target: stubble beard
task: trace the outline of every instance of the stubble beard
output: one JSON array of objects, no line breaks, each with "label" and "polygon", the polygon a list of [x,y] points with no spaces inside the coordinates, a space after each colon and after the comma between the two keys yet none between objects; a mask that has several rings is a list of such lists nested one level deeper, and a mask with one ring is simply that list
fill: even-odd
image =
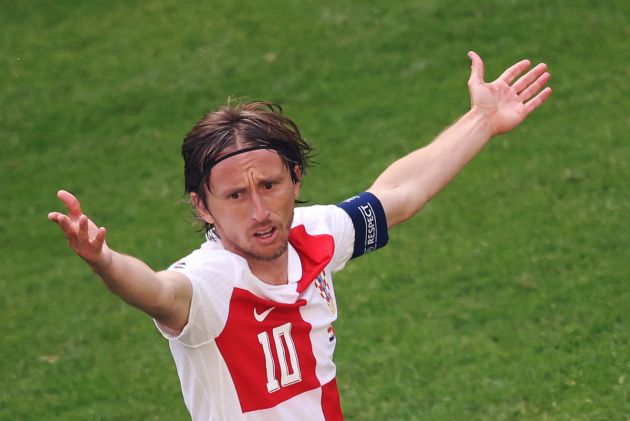
[{"label": "stubble beard", "polygon": [[[235,246],[238,250],[238,254],[247,259],[250,258],[259,262],[271,262],[281,257],[287,252],[288,248],[288,238],[283,240],[281,244],[277,249],[270,253],[264,254],[256,253],[250,250],[245,249],[236,245]],[[293,219],[293,211],[291,217],[285,227],[286,231],[290,231]]]},{"label": "stubble beard", "polygon": [[281,257],[287,251],[288,247],[288,241],[286,241],[278,247],[274,252],[267,254],[259,254],[245,250],[240,250],[243,256],[247,258],[247,257],[251,258],[260,262],[270,262],[275,260]]}]

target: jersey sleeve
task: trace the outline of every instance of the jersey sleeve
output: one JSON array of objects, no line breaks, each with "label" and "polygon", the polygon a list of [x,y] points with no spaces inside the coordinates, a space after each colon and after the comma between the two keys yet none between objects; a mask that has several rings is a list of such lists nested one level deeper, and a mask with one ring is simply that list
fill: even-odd
[{"label": "jersey sleeve", "polygon": [[[340,271],[349,260],[370,252],[386,245],[388,238],[387,224],[385,214],[378,198],[370,193],[365,192],[351,198],[337,205],[315,206],[300,208],[299,216],[293,222],[297,224],[305,223],[312,234],[326,232],[332,235],[334,240],[334,252],[329,267],[332,272]],[[316,220],[324,223],[325,229],[316,228]]]},{"label": "jersey sleeve", "polygon": [[176,341],[187,347],[198,347],[213,340],[222,330],[227,319],[230,299],[232,293],[237,265],[232,263],[233,257],[224,251],[208,250],[209,246],[204,245],[189,255],[173,264],[167,269],[182,273],[189,279],[192,285],[192,297],[187,325],[179,332],[168,328],[155,321],[156,326],[165,338]]},{"label": "jersey sleeve", "polygon": [[352,255],[355,236],[354,229],[350,218],[340,207],[333,205],[327,206],[328,214],[328,225],[334,238],[335,250],[330,265],[331,272],[335,272],[341,270],[350,259]]}]

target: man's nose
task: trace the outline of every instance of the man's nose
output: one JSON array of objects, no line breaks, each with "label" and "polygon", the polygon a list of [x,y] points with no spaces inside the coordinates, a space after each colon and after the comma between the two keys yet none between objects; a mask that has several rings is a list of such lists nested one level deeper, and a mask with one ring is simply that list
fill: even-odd
[{"label": "man's nose", "polygon": [[268,219],[269,213],[260,195],[256,191],[252,195],[252,217],[255,221],[260,223],[264,222]]}]

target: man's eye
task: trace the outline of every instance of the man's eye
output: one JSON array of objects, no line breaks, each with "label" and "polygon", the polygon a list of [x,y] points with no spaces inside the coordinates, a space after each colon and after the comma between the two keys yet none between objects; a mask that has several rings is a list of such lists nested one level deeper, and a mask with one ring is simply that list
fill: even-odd
[{"label": "man's eye", "polygon": [[268,182],[264,184],[264,189],[267,190],[271,190],[273,188],[273,184],[272,182]]},{"label": "man's eye", "polygon": [[240,194],[239,192],[235,192],[231,194],[230,193],[230,198],[235,200],[240,198]]}]

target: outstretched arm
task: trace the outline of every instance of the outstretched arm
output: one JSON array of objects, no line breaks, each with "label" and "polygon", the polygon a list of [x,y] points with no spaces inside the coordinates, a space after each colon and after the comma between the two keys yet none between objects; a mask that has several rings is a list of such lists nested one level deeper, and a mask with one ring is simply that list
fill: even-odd
[{"label": "outstretched arm", "polygon": [[379,198],[384,208],[390,227],[400,223],[414,215],[455,177],[460,170],[481,150],[491,137],[511,130],[518,125],[547,99],[551,93],[551,88],[545,86],[551,77],[544,63],[538,64],[523,76],[518,78],[530,65],[529,60],[523,60],[513,65],[494,81],[490,83],[484,82],[484,65],[480,57],[474,52],[468,52],[472,61],[471,74],[468,83],[471,100],[471,109],[455,123],[444,131],[430,144],[409,154],[395,162],[382,173],[368,190]]},{"label": "outstretched arm", "polygon": [[106,286],[125,301],[150,315],[164,325],[175,330],[181,330],[187,323],[192,293],[192,287],[186,275],[173,271],[155,272],[143,262],[133,257],[121,254],[109,248],[105,240],[107,230],[103,227],[99,227],[82,212],[79,201],[71,193],[61,190],[57,195],[67,208],[67,214],[52,212],[48,214],[48,219],[57,224],[65,234],[69,245],[101,278]]}]

